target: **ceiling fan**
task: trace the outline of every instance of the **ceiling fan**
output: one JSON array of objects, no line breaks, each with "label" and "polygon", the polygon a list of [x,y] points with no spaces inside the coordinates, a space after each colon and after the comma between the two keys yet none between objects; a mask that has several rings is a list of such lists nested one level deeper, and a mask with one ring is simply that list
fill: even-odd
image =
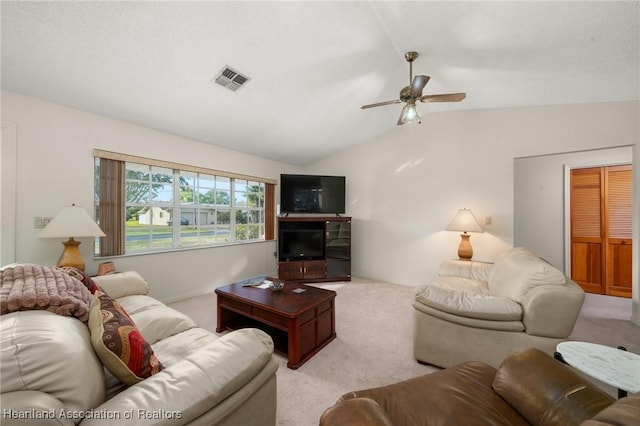
[{"label": "ceiling fan", "polygon": [[412,72],[412,63],[418,56],[417,52],[412,51],[405,53],[405,58],[409,64],[409,85],[403,88],[400,92],[399,99],[395,100],[376,103],[362,106],[361,109],[367,109],[369,108],[405,102],[405,106],[403,108],[397,124],[399,125],[416,122],[421,124],[421,117],[416,108],[416,101],[427,102],[457,102],[461,101],[466,97],[466,93],[457,93],[430,95],[423,95],[422,92],[430,77],[425,75],[416,75],[414,79]]}]

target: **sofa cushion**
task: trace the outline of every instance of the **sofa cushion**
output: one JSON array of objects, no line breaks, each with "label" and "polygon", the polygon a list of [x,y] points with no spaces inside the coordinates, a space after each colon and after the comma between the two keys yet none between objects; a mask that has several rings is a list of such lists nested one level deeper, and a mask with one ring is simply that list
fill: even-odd
[{"label": "sofa cushion", "polygon": [[135,324],[118,302],[102,292],[96,292],[90,307],[89,326],[93,348],[107,369],[125,384],[132,385],[160,371],[162,367],[149,344],[144,338]]},{"label": "sofa cushion", "polygon": [[[143,424],[164,425],[185,424],[215,424],[238,425],[252,424],[259,425],[276,423],[268,419],[269,415],[257,413],[255,418],[250,422],[238,422],[233,414],[237,410],[243,410],[243,404],[252,396],[264,397],[264,394],[251,385],[256,381],[265,380],[258,387],[274,376],[279,364],[273,357],[273,341],[265,332],[251,327],[230,332],[193,352],[188,356],[153,376],[127,389],[105,402],[100,408],[108,412],[137,412],[141,407],[152,413],[156,410],[180,414],[180,418],[149,418],[145,421],[135,417],[131,420],[117,423],[134,425]],[[89,424],[102,425],[101,421],[84,420]],[[273,391],[275,395],[275,378]]]},{"label": "sofa cushion", "polygon": [[100,287],[100,289],[111,297],[115,299],[131,295],[144,295],[148,294],[149,290],[148,284],[144,278],[134,271],[125,271],[125,272],[93,277],[94,282]]},{"label": "sofa cushion", "polygon": [[[503,320],[494,320],[474,318],[453,314],[437,309],[433,308],[422,303],[416,299],[413,304],[415,310],[414,315],[417,321],[422,321],[429,322],[434,328],[438,321],[431,321],[431,317],[451,323],[475,329],[484,329],[493,331],[520,332],[525,331],[525,327],[522,320],[505,321]],[[432,344],[431,339],[423,339],[426,344]],[[422,324],[420,328],[425,327]]]},{"label": "sofa cushion", "polygon": [[152,345],[154,352],[161,361],[164,368],[167,368],[183,359],[203,347],[219,339],[219,336],[203,328],[196,327],[160,340]]},{"label": "sofa cushion", "polygon": [[86,325],[76,318],[58,315],[50,312],[38,311],[23,311],[0,316],[0,376],[2,380],[2,393],[22,391],[32,391],[50,394],[64,405],[65,410],[83,412],[101,404],[105,397],[105,388],[103,368],[91,345],[89,331]]},{"label": "sofa cushion", "polygon": [[492,384],[494,391],[504,399],[533,425],[577,425],[589,419],[613,402],[612,398],[569,368],[540,350],[534,348],[510,355],[506,358],[498,369]]},{"label": "sofa cushion", "polygon": [[341,401],[353,398],[370,398],[379,404],[394,425],[465,425],[469,424],[518,425],[529,425],[518,412],[492,390],[491,386],[496,370],[491,366],[478,362],[467,362],[453,367],[385,386],[351,392],[342,396]]},{"label": "sofa cushion", "polygon": [[522,317],[522,306],[510,299],[501,297],[495,297],[488,294],[488,290],[483,286],[472,281],[457,277],[439,276],[432,283],[419,287],[416,297],[417,301],[435,309],[455,315],[472,318],[496,321],[519,321]]},{"label": "sofa cushion", "polygon": [[372,399],[371,398],[353,398],[341,401],[323,412],[320,419],[319,426],[333,425],[370,426],[393,426],[393,422],[389,418],[381,406]]},{"label": "sofa cushion", "polygon": [[419,291],[426,287],[437,287],[449,289],[456,291],[461,291],[473,293],[475,294],[489,296],[490,294],[487,284],[484,282],[478,281],[457,276],[437,276],[434,280],[427,284],[418,287]]},{"label": "sofa cushion", "polygon": [[153,345],[154,343],[187,330],[197,327],[197,324],[186,315],[165,305],[161,302],[149,296],[143,295],[133,295],[117,299],[120,304],[137,326],[146,341]]},{"label": "sofa cushion", "polygon": [[129,316],[132,316],[144,311],[162,307],[167,305],[158,300],[146,295],[130,295],[125,297],[116,298],[120,304],[126,311]]},{"label": "sofa cushion", "polygon": [[458,260],[449,259],[442,262],[438,269],[438,276],[454,276],[469,279],[478,282],[486,283],[488,279],[488,275],[493,265],[492,263]]},{"label": "sofa cushion", "polygon": [[565,275],[560,271],[538,257],[525,252],[512,252],[498,259],[489,273],[488,287],[491,295],[499,297],[507,297],[521,304],[525,294],[532,288],[543,284],[564,285],[566,281]]},{"label": "sofa cushion", "polygon": [[637,426],[640,418],[640,393],[636,393],[620,399],[614,402],[614,403],[598,413],[595,417],[581,424],[581,426]]}]

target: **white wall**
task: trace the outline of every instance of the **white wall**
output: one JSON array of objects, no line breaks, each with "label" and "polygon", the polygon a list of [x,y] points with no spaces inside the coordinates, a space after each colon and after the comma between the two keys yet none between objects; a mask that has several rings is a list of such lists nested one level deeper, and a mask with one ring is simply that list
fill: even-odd
[{"label": "white wall", "polygon": [[[54,265],[62,251],[62,241],[35,239],[39,230],[34,229],[33,218],[53,216],[65,205],[75,204],[85,206],[91,213],[93,194],[93,163],[92,150],[96,148],[274,179],[279,179],[280,173],[299,172],[299,168],[149,129],[17,94],[2,91],[2,120],[17,124],[17,156],[16,261]],[[162,300],[171,300],[205,292],[225,283],[263,273],[276,273],[275,242],[268,242],[166,253],[113,258],[117,270],[137,270],[150,282],[152,295]],[[87,272],[95,273],[101,260],[93,260],[91,246],[92,239],[80,239]]]},{"label": "white wall", "polygon": [[569,275],[570,262],[567,261],[567,234],[565,202],[568,198],[568,193],[565,197],[565,165],[572,168],[603,165],[632,164],[632,146],[520,158],[514,160],[514,246],[526,246]]},{"label": "white wall", "polygon": [[[632,145],[640,143],[639,118],[640,102],[623,102],[433,113],[425,116],[421,125],[394,126],[387,134],[365,144],[346,149],[311,166],[307,171],[346,175],[347,179],[347,215],[353,216],[353,258],[352,273],[356,276],[374,278],[402,284],[416,285],[432,279],[441,260],[456,257],[459,235],[444,230],[457,211],[464,207],[471,209],[487,232],[471,236],[475,260],[494,260],[499,253],[513,245],[514,201],[514,158],[553,153]],[[486,216],[492,217],[492,225],[484,226]],[[640,185],[636,185],[634,189],[637,198]]]},{"label": "white wall", "polygon": [[13,226],[15,222],[16,212],[16,188],[15,184],[16,164],[16,127],[14,123],[8,123],[3,121],[1,124],[2,128],[2,136],[0,150],[0,188],[1,192],[0,203],[0,265],[11,263],[15,261],[15,230]]}]

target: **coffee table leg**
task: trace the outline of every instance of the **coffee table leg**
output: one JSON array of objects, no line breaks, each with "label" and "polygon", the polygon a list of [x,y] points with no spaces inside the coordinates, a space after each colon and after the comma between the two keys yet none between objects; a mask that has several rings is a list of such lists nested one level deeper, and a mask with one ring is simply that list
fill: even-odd
[{"label": "coffee table leg", "polygon": [[[618,399],[620,399],[628,396],[628,395],[627,391],[623,390],[618,388]],[[616,347],[620,350],[627,351],[626,347],[622,346],[621,346]]]},{"label": "coffee table leg", "polygon": [[287,367],[293,369],[298,369],[301,355],[300,354],[300,330],[298,318],[289,320],[288,329],[288,346],[287,350],[288,354],[288,362]]},{"label": "coffee table leg", "polygon": [[568,363],[563,358],[561,353],[557,351],[555,351],[554,354],[554,358],[559,361],[563,363],[568,365]]},{"label": "coffee table leg", "polygon": [[217,325],[216,332],[220,333],[220,332],[224,331],[225,326],[224,325],[224,318],[220,295],[218,295],[217,300]]}]

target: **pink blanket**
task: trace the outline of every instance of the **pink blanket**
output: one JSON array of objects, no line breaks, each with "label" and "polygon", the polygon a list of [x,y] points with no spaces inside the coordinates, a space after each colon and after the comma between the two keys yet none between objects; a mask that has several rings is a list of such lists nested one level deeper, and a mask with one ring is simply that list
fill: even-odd
[{"label": "pink blanket", "polygon": [[89,307],[92,296],[90,292],[82,282],[59,270],[44,266],[24,264],[5,268],[0,271],[1,286],[0,291],[0,314],[4,314],[24,310],[46,310],[57,314],[76,317],[86,323],[89,315]]}]

